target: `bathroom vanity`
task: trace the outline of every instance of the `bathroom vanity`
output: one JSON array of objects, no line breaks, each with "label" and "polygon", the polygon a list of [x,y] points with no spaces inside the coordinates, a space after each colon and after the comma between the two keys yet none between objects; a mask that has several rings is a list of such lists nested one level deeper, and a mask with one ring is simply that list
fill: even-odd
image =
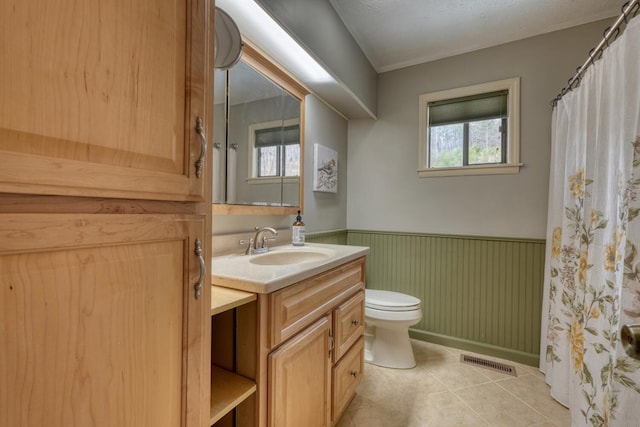
[{"label": "bathroom vanity", "polygon": [[364,292],[366,247],[314,244],[302,247],[280,246],[263,255],[230,255],[212,258],[212,411],[211,424],[219,427],[230,425],[271,427],[302,426],[331,426],[335,424],[354,395],[363,373],[364,353]]}]

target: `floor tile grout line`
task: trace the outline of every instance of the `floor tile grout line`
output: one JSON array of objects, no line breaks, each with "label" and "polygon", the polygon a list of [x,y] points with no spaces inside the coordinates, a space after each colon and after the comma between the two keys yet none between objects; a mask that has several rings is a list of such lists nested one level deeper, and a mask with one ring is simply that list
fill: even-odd
[{"label": "floor tile grout line", "polygon": [[479,413],[472,407],[461,397],[455,392],[451,392],[453,395],[467,407],[471,410],[471,412],[477,416],[486,423],[487,427],[493,425],[487,420]]},{"label": "floor tile grout line", "polygon": [[524,400],[497,382],[496,381],[496,385],[509,394],[537,413],[541,415],[546,421],[553,422],[554,420],[550,418],[544,413],[541,412],[532,406],[530,405]]}]

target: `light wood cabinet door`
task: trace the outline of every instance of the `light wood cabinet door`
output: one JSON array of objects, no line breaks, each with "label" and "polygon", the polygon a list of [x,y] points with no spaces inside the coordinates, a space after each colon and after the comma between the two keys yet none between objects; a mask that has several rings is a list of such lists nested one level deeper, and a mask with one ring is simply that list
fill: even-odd
[{"label": "light wood cabinet door", "polygon": [[269,405],[269,427],[325,427],[330,426],[330,402],[331,392],[330,387],[331,367],[329,338],[330,334],[330,316],[327,315],[296,335],[275,351],[269,355],[268,376],[269,391],[268,395]]},{"label": "light wood cabinet door", "polygon": [[206,324],[209,313],[210,292],[204,281],[200,298],[195,298],[195,287],[202,274],[195,240],[204,238],[204,215],[154,215],[0,214],[0,426],[103,427],[203,427],[208,419],[209,358]]},{"label": "light wood cabinet door", "polygon": [[332,380],[332,419],[335,424],[339,418],[350,402],[355,394],[356,388],[362,379],[364,371],[364,338],[361,336],[358,341],[354,344],[343,358],[333,367]]},{"label": "light wood cabinet door", "polygon": [[210,47],[209,38],[213,3],[205,0],[28,0],[3,0],[0,4],[0,26],[2,34],[0,51],[0,193],[17,193],[189,201],[203,201],[206,173],[196,177],[195,163],[201,153],[202,139],[196,130],[196,119],[201,117],[206,132],[204,89]]},{"label": "light wood cabinet door", "polygon": [[336,308],[333,313],[335,344],[335,350],[333,353],[333,362],[336,363],[363,334],[365,322],[364,313],[364,303],[365,295],[364,291],[359,291],[358,293]]}]

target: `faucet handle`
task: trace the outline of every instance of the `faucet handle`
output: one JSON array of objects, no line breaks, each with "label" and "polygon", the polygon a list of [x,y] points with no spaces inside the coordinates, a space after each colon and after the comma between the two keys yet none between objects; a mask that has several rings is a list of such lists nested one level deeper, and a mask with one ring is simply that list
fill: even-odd
[{"label": "faucet handle", "polygon": [[267,248],[268,246],[268,241],[275,241],[276,239],[276,237],[275,236],[271,237],[264,236],[262,239],[262,246],[263,248]]},{"label": "faucet handle", "polygon": [[253,237],[249,239],[241,239],[239,242],[240,245],[247,245],[247,248],[245,252],[245,255],[249,254],[252,248],[254,241]]}]

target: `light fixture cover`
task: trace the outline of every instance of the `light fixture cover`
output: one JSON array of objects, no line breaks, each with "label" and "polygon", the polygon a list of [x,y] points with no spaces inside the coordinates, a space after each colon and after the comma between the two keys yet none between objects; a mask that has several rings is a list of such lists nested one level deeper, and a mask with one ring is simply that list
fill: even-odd
[{"label": "light fixture cover", "polygon": [[214,63],[214,69],[225,70],[236,64],[240,57],[243,45],[241,35],[237,26],[231,17],[221,9],[217,7],[215,9],[215,30]]}]

